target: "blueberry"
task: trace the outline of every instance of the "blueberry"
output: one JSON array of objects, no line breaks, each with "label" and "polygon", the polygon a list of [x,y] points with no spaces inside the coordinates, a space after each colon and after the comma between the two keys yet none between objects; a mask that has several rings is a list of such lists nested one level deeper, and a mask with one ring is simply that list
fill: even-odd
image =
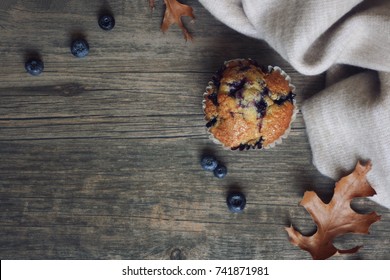
[{"label": "blueberry", "polygon": [[39,75],[43,72],[44,68],[44,63],[39,59],[31,59],[25,62],[25,68],[28,73],[35,76]]},{"label": "blueberry", "polygon": [[115,24],[115,20],[114,17],[108,14],[104,14],[106,15],[101,15],[98,20],[98,23],[100,27],[104,30],[108,31],[114,28]]},{"label": "blueberry", "polygon": [[209,171],[213,171],[217,168],[218,164],[217,160],[212,156],[203,156],[201,160],[201,165],[204,170]]},{"label": "blueberry", "polygon": [[273,101],[277,104],[280,105],[281,105],[286,102],[288,101],[292,103],[293,103],[294,97],[295,99],[295,93],[294,95],[291,91],[288,95],[282,96],[278,99]]},{"label": "blueberry", "polygon": [[210,121],[206,123],[206,127],[209,128],[215,125],[217,121],[217,119],[215,116],[214,118],[210,120]]},{"label": "blueberry", "polygon": [[239,81],[235,81],[231,83],[228,83],[229,89],[229,95],[236,98],[235,93],[243,88],[246,82],[246,79],[244,78]]},{"label": "blueberry", "polygon": [[258,114],[259,114],[260,118],[264,118],[266,114],[267,108],[268,105],[264,99],[259,100],[261,101],[255,102],[255,106]]},{"label": "blueberry", "polygon": [[75,39],[71,44],[71,53],[76,57],[81,58],[87,56],[89,52],[89,46],[87,41],[83,39]]},{"label": "blueberry", "polygon": [[211,100],[214,105],[217,106],[219,105],[218,100],[218,96],[216,92],[214,92],[212,93],[206,97]]},{"label": "blueberry", "polygon": [[235,193],[230,193],[227,198],[227,205],[230,211],[236,213],[242,212],[244,209],[246,205],[246,199],[244,194],[240,192],[233,192]]},{"label": "blueberry", "polygon": [[224,64],[215,74],[214,76],[213,74],[212,80],[215,86],[218,88],[220,87],[220,83],[223,73],[226,69],[226,67]]},{"label": "blueberry", "polygon": [[214,174],[216,177],[221,179],[225,177],[227,173],[227,169],[224,165],[220,164],[218,164],[218,165],[214,170]]}]

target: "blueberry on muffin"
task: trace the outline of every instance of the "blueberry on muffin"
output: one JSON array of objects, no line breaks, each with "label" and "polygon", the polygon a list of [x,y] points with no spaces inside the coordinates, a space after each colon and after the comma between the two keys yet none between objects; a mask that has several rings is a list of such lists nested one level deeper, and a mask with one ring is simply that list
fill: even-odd
[{"label": "blueberry on muffin", "polygon": [[253,148],[268,148],[285,136],[295,115],[296,110],[294,88],[290,83],[287,75],[279,67],[265,67],[261,66],[251,59],[234,59],[226,62],[215,74],[209,84],[204,95],[203,105],[205,116],[206,126],[213,139],[227,148],[243,150]]}]

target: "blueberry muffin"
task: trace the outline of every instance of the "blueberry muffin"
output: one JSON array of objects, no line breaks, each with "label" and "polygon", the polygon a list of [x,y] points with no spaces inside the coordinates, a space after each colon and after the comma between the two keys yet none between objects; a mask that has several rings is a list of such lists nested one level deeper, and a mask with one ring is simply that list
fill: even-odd
[{"label": "blueberry muffin", "polygon": [[227,148],[243,150],[253,148],[261,149],[273,146],[276,142],[280,142],[282,137],[285,137],[295,116],[296,111],[295,104],[294,86],[290,84],[288,76],[278,67],[265,67],[261,66],[251,59],[234,59],[226,62],[214,76],[206,89],[203,104],[206,126],[213,139]]}]

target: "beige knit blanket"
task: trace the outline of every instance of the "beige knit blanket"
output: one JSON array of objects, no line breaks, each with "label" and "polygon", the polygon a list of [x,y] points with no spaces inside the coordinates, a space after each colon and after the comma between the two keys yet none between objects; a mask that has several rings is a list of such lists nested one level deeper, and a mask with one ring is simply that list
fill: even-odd
[{"label": "beige knit blanket", "polygon": [[313,155],[313,163],[321,173],[336,180],[347,171],[352,171],[358,160],[371,160],[373,166],[368,175],[368,180],[378,193],[372,200],[390,209],[390,0],[207,0],[199,0],[215,17],[230,27],[248,36],[264,40],[271,46],[299,72],[306,75],[314,75],[327,72],[327,88],[304,101],[301,107]]}]

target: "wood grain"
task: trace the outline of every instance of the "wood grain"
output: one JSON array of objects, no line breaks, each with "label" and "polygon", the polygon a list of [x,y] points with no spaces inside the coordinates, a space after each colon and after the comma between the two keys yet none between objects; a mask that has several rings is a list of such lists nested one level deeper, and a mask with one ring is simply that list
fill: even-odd
[{"label": "wood grain", "polygon": [[[293,224],[308,234],[315,229],[310,217],[298,204],[305,190],[316,190],[325,200],[330,198],[334,182],[318,173],[311,162],[311,153],[302,116],[298,115],[288,139],[271,150],[241,152],[224,150],[210,141],[205,131],[201,102],[203,92],[211,76],[225,60],[240,57],[251,57],[263,64],[278,65],[288,73],[297,89],[298,105],[324,87],[324,76],[304,76],[298,73],[264,42],[245,37],[219,23],[196,1],[182,1],[194,7],[196,21],[192,24],[185,18],[185,23],[194,36],[194,42],[185,42],[179,28],[173,25],[165,35],[159,30],[164,8],[160,1],[152,13],[146,1],[76,1],[43,0],[39,1],[0,1],[0,100],[0,259],[310,259],[309,255],[289,243],[284,227]],[[371,235],[352,235],[337,240],[342,248],[363,244],[363,248],[356,255],[333,257],[337,259],[390,259],[390,212],[367,200],[355,202],[358,209],[373,209],[382,215],[382,220],[372,226]],[[221,181],[200,168],[199,159],[204,153],[213,154],[228,167],[229,174]],[[248,204],[244,214],[232,214],[227,210],[225,199],[230,189],[241,189],[247,196]],[[91,46],[90,54],[85,59],[75,59],[70,53],[69,42],[77,36],[86,38]],[[31,55],[39,55],[45,63],[45,72],[39,77],[28,76],[24,69],[24,60]],[[116,17],[116,27],[108,33],[97,26],[97,15],[102,8],[110,9]]]}]

